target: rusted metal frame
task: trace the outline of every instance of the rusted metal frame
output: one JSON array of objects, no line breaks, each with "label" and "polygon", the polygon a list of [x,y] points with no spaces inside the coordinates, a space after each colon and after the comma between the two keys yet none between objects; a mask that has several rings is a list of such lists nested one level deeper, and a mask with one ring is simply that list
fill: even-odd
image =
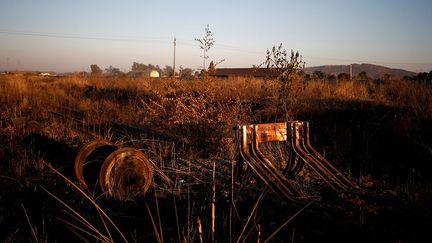
[{"label": "rusted metal frame", "polygon": [[250,126],[256,126],[257,128],[257,135],[255,139],[260,143],[267,142],[283,142],[287,140],[287,136],[286,123],[271,123],[267,124],[255,124]]},{"label": "rusted metal frame", "polygon": [[326,174],[327,173],[323,173],[319,168],[318,169],[316,164],[310,157],[302,148],[300,142],[301,144],[300,137],[300,132],[297,128],[297,122],[294,122],[293,126],[294,130],[294,140],[295,142],[293,147],[296,154],[305,162],[306,166],[310,167],[313,171],[323,179],[330,187],[336,191],[338,191],[338,190],[331,181]]},{"label": "rusted metal frame", "polygon": [[248,143],[249,149],[249,153],[258,164],[258,166],[262,168],[269,177],[270,181],[269,181],[271,185],[277,188],[280,192],[279,196],[283,197],[288,200],[290,201],[294,201],[294,196],[285,185],[285,183],[280,179],[275,171],[277,171],[277,170],[270,161],[268,164],[267,162],[262,160],[258,155],[256,150],[256,146],[258,143],[259,139],[256,131],[257,125],[250,125],[245,129],[249,128],[251,132],[250,131],[252,139],[251,140],[249,145]]},{"label": "rusted metal frame", "polygon": [[[240,183],[241,186],[245,185],[253,172],[249,166],[247,166],[245,156],[243,153],[243,145],[242,147],[243,140],[242,131],[242,127],[241,125],[237,125],[235,129],[235,133],[237,144],[237,151],[239,152],[237,161],[235,165],[234,166],[234,179],[235,181]],[[245,164],[246,169],[244,172],[243,170]]]},{"label": "rusted metal frame", "polygon": [[301,149],[302,148],[307,153],[310,159],[321,172],[321,176],[325,176],[329,179],[328,180],[333,182],[333,185],[337,186],[340,190],[345,190],[346,192],[349,188],[346,187],[335,171],[330,169],[329,167],[333,168],[337,171],[332,165],[328,166],[322,162],[321,158],[316,156],[316,153],[312,152],[306,145],[308,136],[306,133],[305,127],[305,123],[304,122],[300,122],[296,124],[297,128],[297,129],[301,135],[299,136]]},{"label": "rusted metal frame", "polygon": [[[304,196],[294,188],[293,189],[291,184],[269,160],[263,159],[265,156],[259,153],[259,143],[260,139],[258,137],[258,132],[257,132],[259,125],[250,125],[251,132],[252,138],[250,146],[250,153],[253,158],[259,163],[259,166],[266,170],[266,173],[271,176],[271,181],[274,185],[281,193],[280,197],[284,197],[287,201],[295,201],[299,202],[299,200],[295,198],[298,196]],[[268,141],[272,141],[275,139],[271,139]]]},{"label": "rusted metal frame", "polygon": [[250,146],[247,142],[247,126],[243,126],[241,127],[242,131],[242,143],[242,147],[241,151],[242,151],[241,155],[242,155],[244,160],[247,164],[264,182],[267,185],[276,193],[278,192],[274,190],[273,186],[268,183],[272,180],[268,177],[269,175],[268,171],[264,170],[265,169],[261,166],[259,164],[251,155],[250,152]]},{"label": "rusted metal frame", "polygon": [[[286,143],[289,144],[288,157],[287,166],[285,170],[285,171],[290,173],[291,176],[295,164],[298,159],[292,148],[293,146],[292,142],[287,137],[287,139]],[[287,125],[287,136],[288,134],[288,123]],[[284,172],[283,174],[285,174]]]},{"label": "rusted metal frame", "polygon": [[299,132],[300,136],[299,137],[300,142],[300,146],[304,152],[308,155],[308,158],[322,171],[320,172],[326,176],[327,176],[328,180],[331,181],[341,189],[343,190],[347,190],[348,189],[344,187],[343,182],[339,180],[338,176],[334,174],[335,173],[331,171],[321,162],[320,158],[315,157],[313,153],[307,148],[305,144],[306,136],[304,126],[304,122],[297,122],[295,126],[296,126],[296,128]]},{"label": "rusted metal frame", "polygon": [[[250,181],[251,178],[254,172],[252,168],[249,165],[248,167],[248,163],[245,162],[244,165],[245,165],[244,169],[245,169],[244,171],[240,173],[241,177],[241,182],[240,180],[241,185],[246,185],[248,181]],[[245,161],[245,158],[243,157],[241,157],[241,160]],[[242,171],[243,169],[243,165],[241,169]]]},{"label": "rusted metal frame", "polygon": [[[283,175],[288,176],[294,176],[293,170],[297,159],[295,154],[292,148],[292,144],[290,140],[290,139],[287,138],[286,144],[287,144],[288,155],[288,159],[287,159],[285,168],[283,168],[282,173]],[[288,127],[287,129],[288,132]],[[286,125],[288,126],[288,124]]]},{"label": "rusted metal frame", "polygon": [[[257,130],[256,132],[257,134],[255,139],[258,143],[271,142],[285,142],[288,146],[292,146],[288,139],[289,135],[287,127],[289,125],[286,123],[272,123],[270,124],[259,124],[255,125]],[[288,172],[294,168],[294,164],[296,160],[295,155],[292,149],[288,148],[289,156],[287,161],[285,167],[279,170],[282,171],[282,175],[293,174]]]},{"label": "rusted metal frame", "polygon": [[298,129],[302,135],[300,137],[301,141],[300,145],[301,145],[303,150],[308,153],[309,157],[321,171],[321,173],[327,176],[329,180],[333,181],[334,185],[336,185],[340,190],[351,191],[352,185],[346,183],[346,178],[344,178],[342,174],[332,165],[326,160],[315,150],[310,145],[310,139],[309,134],[307,130],[306,122],[301,122],[296,125]]},{"label": "rusted metal frame", "polygon": [[276,168],[272,162],[267,159],[261,151],[259,145],[259,140],[257,139],[258,131],[259,127],[256,125],[254,125],[253,129],[253,135],[254,137],[252,146],[253,150],[252,150],[254,155],[256,156],[257,160],[267,167],[277,180],[283,190],[286,191],[291,198],[291,200],[295,200],[293,198],[305,196],[301,192],[297,190],[283,174]]},{"label": "rusted metal frame", "polygon": [[296,201],[294,197],[284,185],[284,184],[271,170],[268,166],[259,159],[255,153],[252,143],[248,145],[249,149],[249,154],[257,164],[257,167],[264,171],[264,175],[267,176],[266,180],[267,180],[266,184],[278,195],[281,199],[291,201]]},{"label": "rusted metal frame", "polygon": [[248,165],[273,192],[280,197],[289,200],[293,200],[291,197],[287,196],[285,192],[281,189],[277,183],[274,183],[274,179],[271,174],[269,170],[261,164],[259,164],[251,154],[252,145],[247,143],[247,126],[241,126],[242,134],[241,138],[242,140],[241,149],[242,153],[241,154]]},{"label": "rusted metal frame", "polygon": [[300,122],[296,124],[296,128],[299,132],[300,145],[303,151],[307,153],[309,159],[313,164],[314,162],[315,167],[319,169],[321,177],[325,176],[329,182],[331,182],[334,186],[338,188],[338,190],[334,189],[337,191],[341,190],[348,191],[349,187],[345,186],[343,181],[341,181],[337,174],[336,175],[334,171],[330,170],[328,166],[322,163],[320,157],[316,157],[316,154],[310,151],[306,146],[307,135],[305,134],[304,123],[305,122]]},{"label": "rusted metal frame", "polygon": [[249,146],[250,154],[257,163],[259,167],[263,169],[268,177],[269,179],[269,185],[274,188],[278,189],[278,195],[282,198],[286,199],[291,200],[293,199],[286,188],[284,188],[283,184],[271,170],[268,165],[259,159],[253,147],[253,143],[248,145]]},{"label": "rusted metal frame", "polygon": [[[249,165],[248,167],[247,165],[248,163],[244,161],[246,161],[245,156],[242,151],[243,150],[239,149],[240,153],[239,152],[239,157],[237,160],[237,162],[234,167],[235,168],[234,173],[234,177],[236,182],[239,182],[241,186],[245,185],[249,180],[253,172]],[[243,166],[246,165],[246,168],[243,172]],[[241,142],[242,141],[239,141],[239,146]]]},{"label": "rusted metal frame", "polygon": [[[244,161],[260,178],[263,182],[273,190],[273,188],[269,185],[268,181],[269,182],[268,178],[265,177],[266,173],[262,169],[250,155],[249,153],[247,141],[247,135],[246,126],[240,126],[240,131],[241,135],[240,137],[241,141],[240,148],[240,155]],[[277,193],[276,190],[275,193]]]},{"label": "rusted metal frame", "polygon": [[[254,173],[250,166],[247,166],[246,157],[243,153],[243,149],[242,142],[243,144],[242,126],[238,124],[235,128],[235,132],[234,134],[237,142],[237,146],[238,156],[236,164],[234,166],[234,180],[235,182],[239,182],[241,186],[245,185],[249,180],[252,174]],[[243,171],[244,167],[246,169]]]},{"label": "rusted metal frame", "polygon": [[299,175],[299,173],[303,170],[304,166],[304,162],[300,157],[293,152],[293,166],[291,170],[286,173],[288,177],[294,176],[292,177]]},{"label": "rusted metal frame", "polygon": [[305,140],[306,141],[305,146],[311,151],[313,155],[319,159],[321,163],[334,173],[345,186],[349,188],[354,188],[355,184],[353,183],[347,178],[338,170],[330,163],[320,154],[311,146],[310,141],[309,123],[308,122],[304,122],[304,126]]},{"label": "rusted metal frame", "polygon": [[[288,127],[287,129],[288,124],[286,123],[273,123],[271,124],[260,124],[256,125],[257,129],[260,130],[264,130],[268,127],[270,126],[274,126],[275,131],[273,135],[272,136],[271,134],[269,139],[267,136],[263,138],[257,135],[259,139],[257,139],[258,143],[269,142],[284,142],[285,149],[287,150],[288,154],[288,159],[284,162],[286,163],[284,167],[280,168],[281,174],[284,176],[292,174],[287,172],[293,171],[292,170],[296,159],[292,149],[291,148],[292,146],[288,138],[289,138]],[[263,154],[259,148],[259,145],[258,147],[259,151],[262,155]],[[266,156],[262,156],[267,159]],[[266,127],[263,129],[262,128],[262,127]],[[269,135],[267,132],[266,135]],[[283,127],[283,129],[280,128]],[[283,132],[280,131],[283,130]]]},{"label": "rusted metal frame", "polygon": [[351,190],[357,186],[351,181],[347,178],[329,162],[311,146],[310,141],[310,131],[309,122],[304,122],[303,124],[304,128],[305,146],[311,153],[314,156],[325,166],[333,173],[335,177],[337,177],[339,182],[345,186],[345,190],[347,191]]},{"label": "rusted metal frame", "polygon": [[292,162],[296,162],[293,165],[292,169],[288,172],[292,175],[298,175],[304,167],[305,163],[304,159],[300,157],[296,151],[295,145],[296,141],[295,131],[294,126],[294,122],[292,122],[288,123],[287,124],[287,131],[288,129],[288,124],[289,124],[289,131],[290,137],[289,135],[290,141],[290,148],[292,152],[295,156],[295,160]]}]

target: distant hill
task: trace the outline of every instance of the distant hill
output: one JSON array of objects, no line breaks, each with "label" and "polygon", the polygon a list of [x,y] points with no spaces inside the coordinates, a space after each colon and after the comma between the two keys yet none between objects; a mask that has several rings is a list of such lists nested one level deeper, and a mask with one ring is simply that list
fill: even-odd
[{"label": "distant hill", "polygon": [[[359,74],[360,72],[365,71],[368,76],[372,78],[377,78],[381,77],[385,74],[389,74],[393,77],[397,77],[401,78],[404,76],[410,76],[417,75],[417,73],[400,69],[395,69],[377,65],[369,64],[352,64],[353,74],[354,76]],[[326,65],[322,66],[309,67],[305,68],[305,72],[311,74],[316,71],[320,71],[328,74],[332,74],[337,75],[340,73],[349,73],[350,69],[349,65]]]}]

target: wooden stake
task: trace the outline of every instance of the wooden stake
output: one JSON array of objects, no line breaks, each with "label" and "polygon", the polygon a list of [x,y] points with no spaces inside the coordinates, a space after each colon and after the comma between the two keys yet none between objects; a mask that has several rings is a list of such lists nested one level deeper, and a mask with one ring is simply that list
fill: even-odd
[{"label": "wooden stake", "polygon": [[216,199],[216,179],[215,181],[216,174],[215,172],[216,168],[216,160],[213,160],[213,176],[212,195],[213,193],[212,200],[212,242],[215,242],[215,217]]},{"label": "wooden stake", "polygon": [[200,243],[203,243],[202,230],[202,225],[199,217],[197,220],[198,231],[199,233],[199,239]]},{"label": "wooden stake", "polygon": [[261,226],[259,223],[257,228],[258,232],[257,243],[260,243],[261,241]]}]

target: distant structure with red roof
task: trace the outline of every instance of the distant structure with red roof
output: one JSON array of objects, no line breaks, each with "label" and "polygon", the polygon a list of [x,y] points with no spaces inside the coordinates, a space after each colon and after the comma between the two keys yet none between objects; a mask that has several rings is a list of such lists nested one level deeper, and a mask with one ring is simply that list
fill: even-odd
[{"label": "distant structure with red roof", "polygon": [[216,70],[216,74],[212,76],[214,76],[220,78],[226,78],[244,77],[265,78],[274,78],[278,76],[276,72],[267,68],[217,68]]}]

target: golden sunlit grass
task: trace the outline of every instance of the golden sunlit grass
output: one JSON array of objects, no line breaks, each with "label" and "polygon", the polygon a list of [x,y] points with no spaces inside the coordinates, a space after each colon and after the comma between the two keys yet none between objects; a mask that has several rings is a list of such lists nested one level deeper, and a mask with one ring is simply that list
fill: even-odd
[{"label": "golden sunlit grass", "polygon": [[[60,78],[55,78],[31,76],[15,76],[1,75],[0,80],[0,96],[1,114],[4,119],[25,116],[29,112],[37,118],[46,115],[46,111],[51,111],[64,106],[87,112],[87,119],[93,122],[102,124],[114,122],[141,125],[157,123],[166,128],[178,125],[214,125],[222,123],[229,124],[253,121],[255,115],[261,112],[270,116],[277,112],[277,102],[278,83],[270,80],[247,78],[235,78],[224,80],[209,78],[202,80],[187,81],[164,79],[135,79],[124,77],[111,77],[71,76]],[[310,81],[301,89],[296,90],[297,94],[296,111],[301,114],[311,109],[315,110],[320,109],[320,104],[330,100],[345,102],[365,102],[412,109],[417,116],[428,117],[432,114],[432,89],[427,86],[407,81],[392,80],[382,84],[371,82],[342,81],[335,83],[331,83],[323,81]]]},{"label": "golden sunlit grass", "polygon": [[[19,133],[15,124],[9,125],[22,118],[38,123],[40,128],[36,132],[57,141],[71,145],[83,145],[92,139],[68,118],[64,120],[53,113],[63,113],[65,107],[83,113],[85,125],[91,128],[100,125],[112,126],[118,124],[134,126],[145,129],[151,133],[154,145],[150,142],[143,147],[154,167],[159,177],[163,177],[164,163],[180,163],[171,167],[177,176],[182,170],[176,167],[188,165],[198,166],[191,162],[199,158],[216,158],[226,161],[233,161],[236,151],[232,138],[232,126],[241,123],[255,123],[283,121],[278,101],[279,83],[275,80],[244,78],[219,79],[208,77],[204,79],[186,80],[156,79],[73,75],[59,78],[48,77],[0,75],[0,107],[2,126],[6,132],[1,136],[11,136],[10,140]],[[299,119],[308,114],[329,110],[354,110],[364,106],[389,108],[399,110],[408,110],[412,116],[403,119],[432,119],[432,87],[408,81],[394,80],[379,84],[372,81],[362,82],[346,80],[332,83],[320,80],[312,80],[307,82],[292,82],[290,110],[294,119]],[[33,152],[11,145],[7,149],[18,155],[9,160],[9,174],[23,179],[29,173],[41,173],[46,170],[45,157],[29,156]],[[91,234],[101,241],[110,241],[109,235],[85,221],[79,221]],[[152,211],[146,203],[147,209],[157,241],[163,241],[163,234],[159,219],[153,218]],[[252,211],[238,239],[250,239],[248,231],[255,211]],[[32,234],[36,231],[32,227],[31,217],[26,217]],[[172,178],[166,177],[170,184],[178,184],[177,178]],[[276,230],[275,234],[287,224],[291,222],[291,217]],[[198,228],[209,227],[209,222],[200,222]],[[66,207],[71,203],[55,199]],[[177,229],[180,240],[180,234],[188,235],[192,232],[181,232]],[[22,208],[24,213],[28,212],[27,206]],[[188,224],[195,219],[187,219]],[[95,199],[92,204],[97,207]],[[49,194],[55,198],[50,192],[44,189]],[[105,136],[111,136],[109,132]]]},{"label": "golden sunlit grass", "polygon": [[[0,75],[0,109],[3,128],[10,122],[22,118],[39,123],[43,133],[51,138],[67,142],[79,140],[82,145],[90,140],[84,134],[77,132],[77,125],[68,121],[63,122],[53,118],[52,112],[61,112],[62,107],[67,107],[84,113],[85,126],[123,124],[148,128],[157,136],[162,135],[190,147],[197,147],[198,152],[205,156],[217,153],[227,158],[232,158],[234,151],[231,139],[231,130],[234,125],[242,123],[254,123],[283,121],[278,105],[278,93],[280,84],[276,81],[251,78],[218,79],[209,77],[204,79],[183,80],[93,76],[83,76],[75,75],[59,78],[51,77]],[[409,111],[412,117],[430,119],[432,115],[432,87],[411,81],[393,80],[379,84],[372,81],[362,82],[346,80],[332,83],[320,80],[311,80],[304,84],[292,83],[300,86],[291,88],[295,94],[291,109],[293,118],[298,119],[304,114],[334,109],[357,109],[353,104],[388,107]],[[399,123],[411,125],[410,120]],[[18,129],[16,125],[10,129]]]},{"label": "golden sunlit grass", "polygon": [[[30,76],[17,76],[1,75],[0,80],[0,97],[1,115],[3,120],[24,117],[37,121],[42,124],[44,134],[52,138],[66,142],[75,141],[88,142],[88,138],[76,132],[77,128],[73,123],[50,119],[52,112],[59,112],[63,106],[85,113],[83,119],[88,127],[102,125],[108,127],[114,124],[123,124],[148,128],[155,134],[166,136],[189,147],[197,147],[197,153],[206,156],[217,153],[229,159],[233,156],[231,137],[231,130],[234,125],[242,123],[280,122],[284,120],[278,105],[279,82],[272,80],[245,78],[218,79],[210,77],[203,79],[185,80],[92,76],[73,75],[61,78]],[[368,106],[385,106],[410,111],[416,118],[432,118],[432,87],[410,81],[394,80],[379,84],[372,81],[362,82],[345,80],[333,83],[320,80],[313,80],[305,83],[294,82],[290,89],[293,93],[290,110],[292,118],[299,119],[302,115],[332,109],[351,109],[352,104],[364,104]]]}]

